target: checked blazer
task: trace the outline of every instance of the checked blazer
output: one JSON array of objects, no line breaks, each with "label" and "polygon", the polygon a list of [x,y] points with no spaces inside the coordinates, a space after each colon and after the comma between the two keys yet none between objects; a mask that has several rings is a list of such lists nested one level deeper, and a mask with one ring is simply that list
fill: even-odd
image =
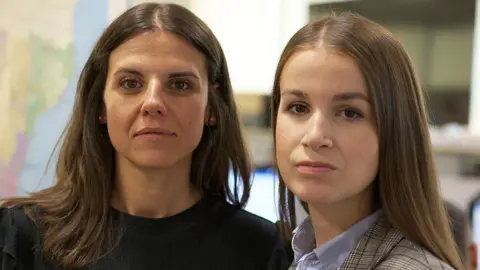
[{"label": "checked blazer", "polygon": [[[341,267],[336,269],[342,270],[365,269],[363,270],[371,269],[382,270],[391,269],[414,270],[451,270],[453,268],[430,253],[430,252],[409,240],[398,230],[390,226],[387,220],[382,216],[360,239]],[[296,269],[296,265],[294,264],[288,269],[292,270]]]}]

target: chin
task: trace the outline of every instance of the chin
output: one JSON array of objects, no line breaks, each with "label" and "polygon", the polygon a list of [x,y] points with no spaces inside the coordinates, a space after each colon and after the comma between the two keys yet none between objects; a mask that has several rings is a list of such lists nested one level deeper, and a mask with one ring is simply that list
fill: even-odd
[{"label": "chin", "polygon": [[316,184],[308,183],[295,182],[287,186],[294,194],[297,197],[301,200],[307,203],[316,204],[334,203],[342,199],[339,193],[338,187],[329,186],[324,184],[314,183]]},{"label": "chin", "polygon": [[179,163],[179,159],[175,157],[175,156],[171,154],[167,155],[160,154],[156,153],[158,154],[153,154],[139,155],[132,158],[131,161],[134,164],[138,167],[148,169],[165,169],[170,168],[174,166]]}]

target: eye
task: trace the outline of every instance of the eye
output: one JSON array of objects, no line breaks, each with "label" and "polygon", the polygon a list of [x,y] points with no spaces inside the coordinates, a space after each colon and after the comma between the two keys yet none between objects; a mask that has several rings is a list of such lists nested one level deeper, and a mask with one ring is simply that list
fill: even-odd
[{"label": "eye", "polygon": [[298,104],[293,104],[289,106],[287,110],[290,112],[292,112],[294,114],[299,114],[299,115],[308,113],[309,110],[307,106],[303,104],[300,104],[296,103]]},{"label": "eye", "polygon": [[355,120],[363,117],[362,113],[355,109],[344,109],[342,112],[342,116],[349,120]]},{"label": "eye", "polygon": [[177,81],[173,81],[170,83],[170,87],[173,89],[180,90],[189,90],[187,89],[191,88],[189,83],[185,81],[181,80],[175,80]]},{"label": "eye", "polygon": [[142,83],[135,79],[125,79],[121,81],[120,85],[122,88],[129,89],[137,89],[142,88]]}]

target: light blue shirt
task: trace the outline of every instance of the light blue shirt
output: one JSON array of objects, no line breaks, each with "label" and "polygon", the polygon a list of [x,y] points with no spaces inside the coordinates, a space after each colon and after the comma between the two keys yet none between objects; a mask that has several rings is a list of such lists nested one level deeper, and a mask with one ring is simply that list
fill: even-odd
[{"label": "light blue shirt", "polygon": [[351,251],[359,240],[373,225],[377,221],[381,214],[381,210],[379,210],[358,222],[352,226],[346,231],[337,236],[321,246],[315,249],[315,237],[314,230],[310,216],[305,219],[293,232],[292,246],[294,253],[294,263],[297,264],[297,270],[327,270],[340,268],[348,256]]}]

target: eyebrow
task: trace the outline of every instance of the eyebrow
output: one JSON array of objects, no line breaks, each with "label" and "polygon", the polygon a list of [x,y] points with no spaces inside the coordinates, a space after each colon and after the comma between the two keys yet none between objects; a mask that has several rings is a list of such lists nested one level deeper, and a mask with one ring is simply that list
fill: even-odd
[{"label": "eyebrow", "polygon": [[[200,79],[198,75],[193,72],[189,71],[178,71],[180,72],[176,72],[170,73],[168,77],[172,79],[173,78],[190,77],[194,78],[198,80]],[[134,75],[138,76],[142,76],[141,72],[137,71],[139,70],[128,68],[122,68],[118,70],[113,74],[125,73]]]},{"label": "eyebrow", "polygon": [[[369,100],[367,96],[362,93],[358,92],[342,92],[344,93],[339,93],[334,95],[333,100],[336,101],[347,101],[356,99],[360,99],[369,102]],[[287,89],[281,93],[281,96],[285,96],[292,95],[298,98],[302,99],[306,99],[309,97],[308,93],[298,89]]]},{"label": "eyebrow", "polygon": [[357,99],[365,100],[363,101],[369,102],[369,100],[367,96],[362,93],[356,92],[344,92],[346,93],[341,93],[334,96],[334,100],[345,101]]},{"label": "eyebrow", "polygon": [[173,78],[186,77],[190,77],[194,78],[198,80],[200,79],[198,75],[192,72],[188,71],[183,71],[185,72],[174,72],[170,74],[169,73],[169,78]]},{"label": "eyebrow", "polygon": [[308,98],[308,94],[303,91],[302,91],[298,89],[286,89],[288,90],[284,90],[281,94],[281,96],[287,96],[291,95],[301,99],[306,99]]}]

